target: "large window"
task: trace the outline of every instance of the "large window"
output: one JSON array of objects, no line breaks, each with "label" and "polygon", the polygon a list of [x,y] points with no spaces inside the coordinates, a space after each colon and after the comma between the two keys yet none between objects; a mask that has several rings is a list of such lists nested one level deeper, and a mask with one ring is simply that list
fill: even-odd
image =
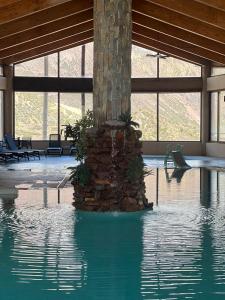
[{"label": "large window", "polygon": [[32,93],[16,92],[15,95],[15,135],[23,138],[30,137],[35,140],[44,140],[48,139],[49,134],[54,133],[58,133],[58,93]]},{"label": "large window", "polygon": [[140,126],[140,130],[142,131],[142,140],[149,141],[156,141],[157,139],[157,94],[132,94],[131,101],[131,111],[132,117],[134,121],[138,122]]},{"label": "large window", "polygon": [[201,67],[197,65],[171,57],[159,56],[159,77],[201,77]]},{"label": "large window", "polygon": [[92,95],[88,94],[70,93],[63,93],[59,94],[57,93],[15,92],[15,133],[16,137],[26,138],[30,137],[34,140],[47,140],[50,133],[57,133],[61,131],[62,125],[73,124],[84,115],[87,110],[92,110]]},{"label": "large window", "polygon": [[[80,76],[93,77],[93,43],[88,43],[87,45],[81,46],[76,47],[43,57],[38,58],[19,64],[15,64],[15,76],[19,76],[48,77],[58,77],[56,76],[65,77],[82,77]],[[57,69],[59,65],[59,70]]]},{"label": "large window", "polygon": [[201,93],[171,93],[169,94],[159,94],[159,140],[164,141],[200,141],[200,126],[201,104]]},{"label": "large window", "polygon": [[157,77],[157,53],[137,46],[132,45],[132,54],[131,59],[132,59],[131,63],[132,71],[132,77]]},{"label": "large window", "polygon": [[[139,123],[143,134],[141,140],[150,141],[200,141],[201,93],[165,93],[159,93],[132,94],[131,99],[131,111],[133,119]],[[34,139],[47,139],[50,133],[60,132],[62,126],[69,123],[73,124],[84,115],[87,110],[93,110],[93,104],[92,94],[70,93],[39,93],[15,92],[15,132],[17,136],[30,136]],[[15,66],[15,76],[68,77],[93,77],[93,42],[88,44],[69,49],[58,53],[19,64]],[[140,78],[177,77],[201,77],[201,67],[193,64],[133,45],[132,48],[132,77]],[[217,128],[215,124],[219,123],[220,140],[225,139],[225,127],[223,128],[225,112],[223,116],[223,109],[224,103],[221,99],[219,103],[220,108],[220,122],[211,125]],[[214,107],[216,111],[218,107]],[[217,135],[217,131],[213,134]]]},{"label": "large window", "polygon": [[158,94],[133,94],[131,100],[131,110],[133,119],[139,123],[143,134],[142,140],[149,141],[200,141],[200,126],[201,104],[201,93],[174,93],[166,94],[160,93]]},{"label": "large window", "polygon": [[58,54],[56,53],[47,56],[35,59],[19,64],[18,63],[15,67],[15,76],[24,76],[43,77],[57,77],[58,75]]},{"label": "large window", "polygon": [[211,93],[211,119],[210,117],[211,124],[210,137],[211,141],[217,142],[225,142],[225,91],[218,91],[220,92],[215,92]]},{"label": "large window", "polygon": [[61,126],[63,125],[70,124],[74,124],[76,120],[81,118],[82,116],[82,98],[81,94],[77,93],[78,94],[70,93],[61,93],[60,96],[60,122]]},{"label": "large window", "polygon": [[[15,76],[39,76],[43,77],[45,76],[54,77],[59,75],[61,77],[79,77],[84,76],[89,77],[93,77],[93,43],[89,43],[85,45],[76,47],[43,57],[35,59],[19,64],[15,65]],[[184,61],[146,49],[133,45],[132,48],[131,59],[132,77],[146,77],[150,78],[163,77],[201,77],[201,67],[197,65]],[[224,68],[218,68],[219,72],[223,72]]]},{"label": "large window", "polygon": [[93,99],[92,94],[69,93],[60,93],[60,124],[61,128],[64,125],[69,124],[73,124],[79,119],[89,110],[93,110]]},{"label": "large window", "polygon": [[85,77],[93,77],[93,43],[89,43],[85,45],[85,67],[84,74],[85,72]]},{"label": "large window", "polygon": [[60,52],[60,76],[63,77],[80,77],[81,75],[81,46],[73,48]]}]

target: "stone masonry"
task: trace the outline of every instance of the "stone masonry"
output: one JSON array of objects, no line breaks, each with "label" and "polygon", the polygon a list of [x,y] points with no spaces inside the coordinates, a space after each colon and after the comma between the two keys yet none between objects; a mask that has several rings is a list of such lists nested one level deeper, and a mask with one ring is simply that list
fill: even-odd
[{"label": "stone masonry", "polygon": [[[152,209],[152,203],[148,203],[145,194],[145,186],[143,172],[138,173],[131,182],[127,173],[129,169],[130,163],[139,158],[142,163],[141,143],[139,139],[141,136],[141,131],[126,127],[123,122],[115,121],[108,121],[99,128],[92,128],[87,131],[87,156],[85,160],[85,164],[91,174],[90,181],[87,186],[80,186],[78,182],[73,182],[75,189],[74,196],[75,200],[74,204],[76,208],[89,211],[136,211],[148,208]],[[135,173],[135,170],[130,169]]]},{"label": "stone masonry", "polygon": [[[125,113],[129,115],[130,111],[131,81],[131,48],[132,26],[132,0],[94,0],[94,65],[93,88],[93,108],[95,124],[95,128],[89,129],[86,138],[86,157],[82,166],[86,170],[84,176],[90,173],[90,178],[88,184],[79,184],[78,178],[73,182],[75,191],[74,193],[75,207],[82,210],[97,211],[135,211],[142,210],[146,208],[152,208],[152,203],[149,204],[145,196],[144,171],[142,167],[143,163],[141,154],[141,143],[139,140],[141,136],[141,132],[134,129],[127,123],[118,121],[120,116]],[[132,178],[132,172],[139,174]]]},{"label": "stone masonry", "polygon": [[122,112],[130,111],[131,79],[131,36],[132,30],[131,7],[131,0],[94,0],[94,72],[93,85],[94,83],[93,98],[94,114],[97,126],[99,126],[107,120],[113,120],[118,119]]}]

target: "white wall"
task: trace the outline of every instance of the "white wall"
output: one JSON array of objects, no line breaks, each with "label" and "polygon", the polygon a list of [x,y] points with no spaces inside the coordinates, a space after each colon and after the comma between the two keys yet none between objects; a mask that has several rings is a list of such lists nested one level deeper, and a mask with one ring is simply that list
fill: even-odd
[{"label": "white wall", "polygon": [[207,78],[207,91],[209,92],[223,90],[225,89],[225,75],[218,75],[220,76],[215,76]]},{"label": "white wall", "polygon": [[206,155],[209,156],[216,157],[225,158],[225,143],[217,143],[209,142],[211,143],[206,143]]},{"label": "white wall", "polygon": [[5,77],[1,77],[0,75],[0,90],[6,90],[7,85],[7,81]]}]

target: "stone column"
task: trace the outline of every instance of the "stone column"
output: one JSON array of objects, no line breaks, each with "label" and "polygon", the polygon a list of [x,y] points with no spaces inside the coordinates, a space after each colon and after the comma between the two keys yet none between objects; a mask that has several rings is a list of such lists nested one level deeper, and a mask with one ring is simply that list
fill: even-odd
[{"label": "stone column", "polygon": [[[92,211],[136,211],[146,209],[152,209],[153,204],[148,202],[145,196],[145,188],[144,177],[145,173],[141,149],[142,145],[140,139],[142,134],[139,130],[135,130],[132,126],[118,120],[121,113],[130,112],[131,80],[131,35],[132,31],[131,12],[131,4],[132,0],[94,0],[94,84],[93,107],[96,128],[90,128],[86,130],[85,145],[85,157],[84,162],[77,167],[75,176],[73,181],[74,189],[74,204],[77,209]],[[85,176],[81,176],[82,172]]]},{"label": "stone column", "polygon": [[132,0],[94,0],[94,72],[93,76],[94,80],[93,85],[94,85],[93,96],[94,114],[97,126],[99,126],[107,120],[117,120],[123,111],[124,112],[130,111],[131,79],[131,43],[132,29],[131,8]]},{"label": "stone column", "polygon": [[4,95],[4,133],[14,134],[14,110],[13,91],[13,66],[11,65],[4,65],[3,70],[4,68],[4,76],[6,77],[7,85]]}]

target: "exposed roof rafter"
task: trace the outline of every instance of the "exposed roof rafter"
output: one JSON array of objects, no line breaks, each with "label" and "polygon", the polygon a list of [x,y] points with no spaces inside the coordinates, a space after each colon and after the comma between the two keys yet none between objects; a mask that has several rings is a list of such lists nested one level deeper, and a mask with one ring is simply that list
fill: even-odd
[{"label": "exposed roof rafter", "polygon": [[49,53],[53,53],[59,51],[59,49],[63,49],[68,46],[68,48],[70,47],[72,48],[75,43],[79,43],[93,37],[93,30],[90,30],[85,32],[73,35],[60,40],[32,49],[14,55],[2,60],[3,64],[9,64],[16,63],[23,60],[33,59],[35,57],[48,55]]},{"label": "exposed roof rafter", "polygon": [[13,3],[21,1],[19,0],[1,0],[0,3],[0,8],[2,8],[6,6],[11,5]]},{"label": "exposed roof rafter", "polygon": [[179,1],[175,0],[147,0],[147,2],[154,3],[161,6],[190,17],[208,24],[222,28],[224,31],[225,27],[225,11],[222,11],[193,0],[180,0]]},{"label": "exposed roof rafter", "polygon": [[7,1],[8,3],[1,12],[0,17],[0,24],[8,22],[12,22],[11,21],[34,13],[54,6],[67,2],[72,1],[70,0],[38,0],[34,1],[26,0],[16,0],[18,1],[13,1],[10,3],[11,1]]},{"label": "exposed roof rafter", "polygon": [[41,37],[35,39],[19,45],[5,49],[0,51],[0,59],[5,59],[8,57],[24,52],[28,49],[30,50],[35,48],[49,44],[61,40],[63,40],[68,37],[88,31],[92,29],[93,29],[93,21],[89,21],[84,23],[58,31],[48,35]]},{"label": "exposed roof rafter", "polygon": [[133,0],[133,10],[143,14],[154,18],[160,20],[164,22],[180,28],[211,39],[225,44],[225,31],[219,28],[217,28],[211,25],[195,19],[165,8],[150,2],[146,0]]},{"label": "exposed roof rafter", "polygon": [[[52,50],[53,49],[49,49],[49,51],[44,54],[44,56],[53,54],[59,51],[62,51],[67,50],[71,48],[76,47],[89,43],[93,41],[93,39],[92,37],[74,43],[69,45],[66,45],[60,48]],[[14,64],[25,62],[29,60],[38,58],[43,57],[43,53],[40,54],[40,53],[28,58],[20,57],[18,55],[17,60]],[[6,63],[9,64],[11,63]]]},{"label": "exposed roof rafter", "polygon": [[22,18],[0,25],[0,38],[7,37],[16,33],[25,31],[39,26],[45,24],[52,22],[83,11],[90,9],[92,6],[92,0],[86,0],[84,1],[72,1],[61,4],[47,9],[40,12],[37,12],[32,15],[28,15]]},{"label": "exposed roof rafter", "polygon": [[203,4],[219,9],[224,10],[225,12],[225,4],[224,0],[194,0],[196,1]]},{"label": "exposed roof rafter", "polygon": [[[195,63],[202,65],[204,64],[208,65],[209,61],[218,64],[225,64],[225,4],[224,0],[189,0],[187,5],[187,0],[133,0],[133,41],[147,48],[164,53]],[[2,0],[0,3],[1,10],[0,21],[0,62],[8,63],[12,63],[24,61],[56,52],[62,49],[67,49],[84,42],[93,40],[93,0],[37,0],[33,1],[27,0]],[[12,8],[19,8],[9,10],[10,6]]]},{"label": "exposed roof rafter", "polygon": [[133,24],[133,32],[143,36],[143,37],[150,38],[157,41],[162,43],[179,49],[189,53],[194,54],[205,59],[214,61],[220,63],[225,64],[225,56],[219,54],[208,50],[183,41],[165,34],[156,31],[136,24]]},{"label": "exposed roof rafter", "polygon": [[22,33],[18,33],[2,39],[0,39],[0,51],[5,49],[19,45],[48,35],[61,30],[75,26],[93,19],[93,11],[94,10],[91,9],[84,11],[75,15],[72,15],[68,17],[36,27],[26,31],[26,34]]},{"label": "exposed roof rafter", "polygon": [[133,23],[139,24],[146,27],[168,35],[189,43],[209,50],[220,54],[225,55],[225,45],[207,38],[205,37],[200,37],[199,35],[171,25],[155,19],[149,16],[146,16],[142,14],[135,12],[133,12]]},{"label": "exposed roof rafter", "polygon": [[133,32],[132,39],[133,41],[141,44],[146,46],[146,48],[148,47],[154,51],[156,51],[176,57],[180,59],[183,59],[190,62],[201,65],[209,65],[210,62],[194,54],[190,54],[172,46],[163,44],[162,42],[156,41],[152,39],[144,37],[138,34],[134,33]]}]

